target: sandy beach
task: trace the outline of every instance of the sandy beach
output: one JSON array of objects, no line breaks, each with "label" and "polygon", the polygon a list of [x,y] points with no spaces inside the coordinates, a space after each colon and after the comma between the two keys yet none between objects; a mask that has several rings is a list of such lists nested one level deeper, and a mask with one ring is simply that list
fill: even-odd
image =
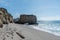
[{"label": "sandy beach", "polygon": [[[7,30],[11,32],[11,29],[13,31],[13,36],[8,33],[6,33],[6,35],[5,35],[5,40],[60,40],[60,36],[58,36],[42,31],[36,30],[36,29],[30,28],[31,26],[34,26],[34,25],[22,25],[22,24],[8,24],[7,26],[10,27],[8,28],[9,30]],[[24,38],[21,38],[21,36],[20,37],[15,33],[17,32],[22,35]],[[6,37],[6,35],[9,35],[9,37]],[[6,25],[5,26],[6,26]],[[11,39],[12,38],[12,39]]]}]

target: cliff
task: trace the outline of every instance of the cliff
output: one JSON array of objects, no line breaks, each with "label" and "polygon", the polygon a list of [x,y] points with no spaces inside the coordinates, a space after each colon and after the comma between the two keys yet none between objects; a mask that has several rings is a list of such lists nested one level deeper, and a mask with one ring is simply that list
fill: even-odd
[{"label": "cliff", "polygon": [[0,23],[1,25],[11,23],[13,22],[13,16],[10,14],[9,13],[7,10],[8,9],[2,8],[0,8]]}]

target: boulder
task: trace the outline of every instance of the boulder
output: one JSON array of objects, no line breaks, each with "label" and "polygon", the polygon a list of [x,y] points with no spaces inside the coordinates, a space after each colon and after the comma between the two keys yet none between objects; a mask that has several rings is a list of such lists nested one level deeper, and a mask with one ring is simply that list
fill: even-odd
[{"label": "boulder", "polygon": [[22,14],[24,15],[20,15],[20,18],[19,23],[24,24],[25,23],[32,24],[36,24],[37,23],[37,19],[35,15],[30,15]]}]

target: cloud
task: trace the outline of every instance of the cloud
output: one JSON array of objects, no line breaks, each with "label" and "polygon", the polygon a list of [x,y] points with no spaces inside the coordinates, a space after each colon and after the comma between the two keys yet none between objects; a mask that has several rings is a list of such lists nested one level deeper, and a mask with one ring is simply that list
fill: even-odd
[{"label": "cloud", "polygon": [[60,20],[60,16],[57,16],[53,17],[42,17],[39,19],[44,20]]}]

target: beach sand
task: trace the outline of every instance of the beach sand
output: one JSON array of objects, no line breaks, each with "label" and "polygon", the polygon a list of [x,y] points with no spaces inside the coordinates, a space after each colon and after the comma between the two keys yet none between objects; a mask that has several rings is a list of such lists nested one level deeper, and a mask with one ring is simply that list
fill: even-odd
[{"label": "beach sand", "polygon": [[[8,24],[8,26],[10,29],[11,30],[14,32],[12,37],[11,35],[7,33],[6,36],[7,34],[11,36],[9,37],[7,37],[5,36],[6,39],[4,40],[60,40],[60,36],[53,35],[53,34],[42,31],[34,29],[35,28],[31,28],[31,26],[36,26],[34,25],[28,25],[16,24],[12,23],[14,24]],[[16,33],[16,32],[22,35],[24,38],[21,38],[21,36],[18,36]],[[12,39],[10,38],[13,37]]]}]

